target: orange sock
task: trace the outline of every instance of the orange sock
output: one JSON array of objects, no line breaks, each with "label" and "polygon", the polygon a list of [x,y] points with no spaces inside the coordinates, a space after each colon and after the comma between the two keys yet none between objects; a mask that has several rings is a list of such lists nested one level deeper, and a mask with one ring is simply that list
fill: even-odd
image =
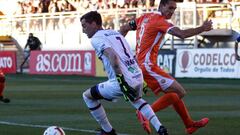
[{"label": "orange sock", "polygon": [[183,102],[176,93],[166,93],[153,103],[151,106],[155,113],[156,112],[157,112],[171,105],[173,105],[173,106],[175,110],[180,116],[184,123],[186,127],[189,127],[193,122],[188,112],[188,111]]},{"label": "orange sock", "polygon": [[151,106],[154,112],[157,112],[168,107],[168,106],[172,105],[180,100],[179,99],[179,98],[177,94],[175,93],[167,93],[165,94],[155,101]]},{"label": "orange sock", "polygon": [[175,110],[180,116],[182,120],[183,121],[186,128],[190,127],[193,123],[193,120],[192,120],[190,115],[189,114],[187,109],[183,101],[183,100],[180,99],[179,101],[174,104],[173,105],[173,106]]}]

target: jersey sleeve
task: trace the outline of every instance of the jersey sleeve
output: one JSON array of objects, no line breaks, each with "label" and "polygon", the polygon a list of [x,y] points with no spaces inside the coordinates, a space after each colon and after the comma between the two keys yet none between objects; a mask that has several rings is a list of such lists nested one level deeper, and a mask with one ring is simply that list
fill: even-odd
[{"label": "jersey sleeve", "polygon": [[161,18],[157,23],[157,28],[161,31],[165,33],[167,33],[171,28],[176,27],[171,23],[166,20],[167,19]]}]

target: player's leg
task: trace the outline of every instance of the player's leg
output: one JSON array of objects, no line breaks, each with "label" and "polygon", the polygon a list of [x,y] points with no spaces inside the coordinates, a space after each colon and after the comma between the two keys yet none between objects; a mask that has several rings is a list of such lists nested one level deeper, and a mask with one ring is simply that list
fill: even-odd
[{"label": "player's leg", "polygon": [[183,101],[181,98],[184,92],[185,95],[186,93],[183,87],[175,80],[171,86],[167,89],[165,90],[166,94],[169,94],[176,93],[173,98],[175,98],[176,99],[174,103],[173,102],[173,106],[175,110],[179,115],[183,121],[185,126],[188,127],[193,124],[193,121],[188,111],[188,110]]},{"label": "player's leg", "polygon": [[109,133],[113,131],[112,125],[110,123],[106,115],[106,113],[102,105],[99,101],[101,99],[103,99],[101,95],[100,96],[98,89],[97,91],[97,86],[95,86],[90,89],[86,90],[83,94],[83,98],[89,109],[92,115],[99,124],[101,126],[102,130]]},{"label": "player's leg", "polygon": [[117,82],[110,81],[106,81],[95,86],[90,89],[86,90],[83,94],[83,98],[89,109],[92,115],[99,124],[100,125],[102,129],[100,134],[114,135],[116,134],[115,131],[110,123],[108,119],[105,111],[103,107],[100,102],[101,98],[102,99],[109,101],[113,101],[115,100],[120,96],[122,96],[122,94],[120,90],[119,91],[119,86]]},{"label": "player's leg", "polygon": [[[162,125],[157,117],[151,107],[144,99],[140,98],[139,97],[136,101],[132,102],[132,105],[148,120],[159,134],[160,135],[168,135],[167,129]],[[150,130],[149,135],[151,132],[151,130],[149,129]]]},{"label": "player's leg", "polygon": [[180,91],[173,91],[169,90],[169,92],[164,91],[167,89],[175,83],[175,79],[165,72],[160,68],[157,66],[147,66],[147,65],[143,67],[142,68],[144,76],[144,80],[145,80],[149,88],[157,95],[161,92],[164,92],[165,94],[155,101],[152,106],[154,112],[157,112],[168,107],[168,106],[172,105],[180,99],[179,97],[183,97],[185,93],[185,91],[182,87],[182,89],[179,88],[178,90]]},{"label": "player's leg", "polygon": [[[161,69],[158,67],[154,66],[152,67],[144,67],[143,70],[145,80],[150,88],[152,89],[155,94],[158,94],[162,90],[165,94],[155,101],[152,105],[154,112],[157,112],[168,107],[168,106],[173,105],[173,106],[175,110],[179,115],[183,121],[187,129],[197,122],[194,122],[189,114],[187,109],[182,99],[181,99],[186,93],[183,87],[174,79],[168,74],[166,73]],[[208,123],[207,119],[203,119],[199,121],[202,124],[197,124],[204,126]],[[192,132],[193,130],[189,131]],[[140,115],[142,114],[137,114]]]},{"label": "player's leg", "polygon": [[[145,66],[145,69],[144,74],[145,80],[150,88],[154,91],[155,94],[157,94],[162,91],[162,92],[166,93],[165,94],[156,100],[152,105],[154,112],[157,112],[168,107],[168,106],[173,105],[176,111],[180,116],[183,120],[186,126],[191,125],[193,121],[192,120],[182,100],[181,99],[186,93],[184,89],[177,81],[164,71],[160,68],[157,66],[153,66],[149,68],[150,67]],[[151,81],[155,81],[155,83],[151,83]]]},{"label": "player's leg", "polygon": [[9,103],[10,101],[10,99],[4,97],[3,94],[5,86],[5,76],[3,72],[1,70],[0,73],[0,101],[4,102],[5,103]]},{"label": "player's leg", "polygon": [[[146,65],[141,67],[142,71],[143,71],[144,79],[146,82],[149,88],[157,95],[161,90],[161,84],[165,87],[169,86],[172,84],[173,80],[169,77],[170,78],[164,77],[159,76],[159,73],[154,72],[151,70],[161,70],[158,68],[153,68],[156,66],[150,66]],[[168,95],[161,97],[156,101],[155,100],[154,106],[152,106],[153,111],[156,112],[159,108],[163,109],[173,104],[174,101],[175,103],[175,100],[170,98],[171,96],[172,98],[171,94],[168,94]],[[148,120],[143,116],[141,112],[137,110],[137,112],[136,110],[138,120],[139,120],[143,127],[146,132],[149,133],[151,132]]]},{"label": "player's leg", "polygon": [[[176,93],[168,93],[162,96],[158,99],[152,104],[152,108],[154,112],[157,112],[173,104],[173,103],[178,101],[179,99],[179,98]],[[137,113],[137,117],[146,132],[149,133],[151,132],[148,120],[138,111],[135,113]],[[148,84],[151,84],[150,88],[151,86],[156,86],[158,83],[158,81],[153,78],[149,79],[144,81],[150,81],[152,82]],[[153,87],[150,89],[154,90],[153,88],[155,87]],[[156,88],[155,90],[157,90]]]},{"label": "player's leg", "polygon": [[[155,101],[152,105],[154,112],[157,112],[171,105],[173,105],[174,108],[181,118],[186,128],[186,132],[189,134],[191,134],[195,132],[198,128],[203,127],[208,123],[208,118],[204,118],[199,121],[193,121],[188,111],[188,110],[183,101],[180,97],[184,97],[182,96],[186,93],[182,86],[175,80],[174,81],[170,87],[165,90],[164,89],[165,94]],[[199,126],[194,126],[194,125],[198,125]]]},{"label": "player's leg", "polygon": [[[137,78],[136,78],[132,80],[131,79],[131,84],[129,83],[130,86],[136,90],[136,93],[137,97],[135,101],[131,102],[132,105],[140,112],[141,112],[146,119],[150,122],[157,132],[161,135],[168,135],[167,130],[163,125],[162,127],[162,125],[157,117],[151,107],[142,97],[143,82],[143,78],[141,77]],[[148,133],[150,133],[149,131]],[[149,128],[150,130],[150,127]]]},{"label": "player's leg", "polygon": [[[177,113],[178,113],[182,120],[186,128],[186,132],[190,134],[191,134],[197,130],[198,128],[203,127],[207,124],[209,120],[208,118],[204,118],[198,121],[193,121],[189,113],[187,108],[184,103],[183,100],[179,98],[179,99],[174,102],[173,105],[174,108]],[[169,93],[173,93],[173,92],[177,93],[181,93],[185,92],[184,88],[175,80],[173,84],[167,89],[164,91],[168,94]],[[176,94],[176,100],[178,96]]]}]

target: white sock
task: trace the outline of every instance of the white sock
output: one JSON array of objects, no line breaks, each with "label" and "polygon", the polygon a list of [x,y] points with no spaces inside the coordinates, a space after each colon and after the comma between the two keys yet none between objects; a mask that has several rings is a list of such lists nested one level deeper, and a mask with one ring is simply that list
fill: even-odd
[{"label": "white sock", "polygon": [[92,115],[101,126],[104,131],[109,132],[112,130],[112,126],[111,126],[110,122],[109,122],[104,109],[102,105],[99,107],[99,108],[93,111],[91,111],[91,113]]},{"label": "white sock", "polygon": [[[144,116],[149,120],[152,125],[156,130],[157,131],[158,131],[160,126],[162,125],[158,118],[157,117],[149,104],[145,104],[141,109],[140,111],[143,115]],[[133,103],[132,103],[136,109],[140,109],[138,108],[145,103],[146,103],[146,101],[142,99],[140,99],[138,100]]]},{"label": "white sock", "polygon": [[[83,94],[83,98],[86,104],[90,110],[92,115],[95,119],[101,126],[104,131],[109,132],[112,130],[112,126],[111,126],[110,122],[109,122],[104,109],[100,102],[98,100],[94,100],[87,97]],[[95,108],[96,109],[91,109],[91,108]]]}]

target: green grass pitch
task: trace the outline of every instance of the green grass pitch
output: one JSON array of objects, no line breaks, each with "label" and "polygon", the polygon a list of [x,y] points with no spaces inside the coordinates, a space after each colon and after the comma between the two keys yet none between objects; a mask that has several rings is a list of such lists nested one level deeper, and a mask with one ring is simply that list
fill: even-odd
[{"label": "green grass pitch", "polygon": [[[99,78],[79,76],[59,76],[37,75],[14,74],[6,75],[6,85],[5,96],[11,98],[11,103],[9,104],[0,103],[0,135],[42,135],[46,127],[53,125],[56,125],[64,128],[66,135],[92,135],[96,134],[95,131],[99,126],[91,116],[85,104],[82,99],[82,92],[86,89],[93,86],[97,83],[106,80],[106,78]],[[210,122],[206,127],[199,130],[193,135],[240,135],[240,80],[236,79],[177,79],[186,89],[188,93],[184,98],[185,103],[193,119],[199,119],[203,117],[210,117]],[[146,135],[146,134],[137,121],[133,107],[122,99],[116,103],[102,102],[108,115],[110,121],[118,133],[128,135]],[[180,118],[173,109],[174,108],[170,107],[157,113],[158,116],[163,124],[168,128],[170,135],[184,135],[185,133],[184,126]],[[150,92],[143,97],[150,103],[151,103],[157,98]],[[153,129],[153,135],[156,134]]]}]

